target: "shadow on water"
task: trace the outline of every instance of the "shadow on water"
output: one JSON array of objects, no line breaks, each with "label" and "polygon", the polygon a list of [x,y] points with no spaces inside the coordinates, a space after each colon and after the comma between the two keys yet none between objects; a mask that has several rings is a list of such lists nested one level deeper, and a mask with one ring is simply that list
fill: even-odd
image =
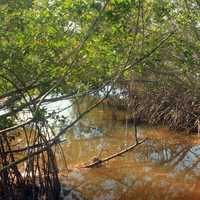
[{"label": "shadow on water", "polygon": [[[109,109],[103,109],[99,108],[94,110],[75,127],[65,135],[66,142],[62,144],[63,150],[68,164],[68,168],[73,169],[68,173],[64,164],[63,159],[59,154],[57,158],[59,163],[61,180],[64,187],[64,195],[66,199],[81,199],[106,200],[130,199],[143,200],[151,199],[156,200],[160,199],[167,200],[189,199],[196,200],[200,199],[200,183],[199,179],[200,173],[200,138],[197,136],[193,136],[182,133],[169,132],[166,128],[153,128],[142,126],[138,127],[138,139],[147,138],[144,144],[139,145],[136,149],[114,159],[113,159],[99,167],[88,169],[79,169],[80,164],[87,163],[96,156],[103,158],[119,151],[127,147],[135,142],[134,135],[134,127],[125,125],[122,121],[116,119],[116,115],[121,119],[126,115],[123,113],[118,113]],[[115,114],[115,120],[112,119]]]}]

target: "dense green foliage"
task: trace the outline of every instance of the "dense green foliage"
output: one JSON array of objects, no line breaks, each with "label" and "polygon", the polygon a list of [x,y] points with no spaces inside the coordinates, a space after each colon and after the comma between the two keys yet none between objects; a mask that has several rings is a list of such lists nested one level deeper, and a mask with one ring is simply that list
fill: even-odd
[{"label": "dense green foliage", "polygon": [[159,81],[152,85],[156,90],[162,87],[182,87],[197,94],[200,86],[200,69],[199,64],[200,50],[200,25],[199,0],[185,0],[178,1],[164,0],[116,0],[104,1],[82,0],[70,1],[61,0],[57,1],[51,0],[19,0],[15,1],[0,1],[0,8],[0,78],[0,95],[2,99],[2,108],[8,108],[17,112],[29,104],[35,104],[33,99],[37,100],[59,81],[53,92],[70,95],[97,88],[123,71],[122,75],[126,79],[131,77],[130,69],[134,69],[136,76],[142,80]]},{"label": "dense green foliage", "polygon": [[[99,1],[30,1],[19,0],[1,2],[0,8],[1,12],[0,16],[1,20],[0,26],[1,36],[0,44],[1,82],[1,93],[26,86],[34,83],[40,86],[35,90],[45,90],[56,79],[61,76],[65,76],[61,87],[64,92],[75,91],[81,88],[86,89],[99,85],[115,71],[122,67],[127,60],[129,65],[151,50],[165,35],[171,31],[175,31],[175,34],[157,51],[153,55],[137,66],[139,73],[144,72],[149,73],[156,71],[170,73],[167,77],[175,82],[180,80],[192,87],[196,87],[196,83],[199,79],[199,50],[200,46],[199,39],[199,29],[200,25],[199,14],[199,5],[198,1],[175,1],[165,0],[161,1],[127,0]],[[173,75],[179,77],[178,79],[172,79]],[[102,7],[107,3],[106,8]]]}]

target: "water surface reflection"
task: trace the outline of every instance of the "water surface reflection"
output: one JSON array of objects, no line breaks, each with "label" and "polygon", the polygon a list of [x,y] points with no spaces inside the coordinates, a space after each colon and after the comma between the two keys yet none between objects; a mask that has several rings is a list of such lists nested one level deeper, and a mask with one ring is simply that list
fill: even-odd
[{"label": "water surface reflection", "polygon": [[[127,147],[135,142],[133,130],[133,126],[128,126],[119,121],[113,120],[113,111],[99,109],[95,109],[71,131],[66,134],[66,141],[62,146],[69,167],[74,169],[68,174],[62,158],[58,156],[61,178],[63,184],[73,187],[87,199],[100,200],[136,199],[137,200],[160,200],[158,199],[168,200],[183,199],[200,200],[200,183],[199,179],[200,173],[200,138],[197,136],[189,136],[185,134],[179,134],[171,132],[164,128],[151,128],[143,126],[138,128],[138,135],[140,139],[147,138],[144,144],[140,145],[134,150],[112,160],[106,163],[101,167],[89,169],[79,169],[80,163],[88,163],[93,157],[98,155],[102,158],[117,152]],[[115,116],[120,114],[115,112]]]}]

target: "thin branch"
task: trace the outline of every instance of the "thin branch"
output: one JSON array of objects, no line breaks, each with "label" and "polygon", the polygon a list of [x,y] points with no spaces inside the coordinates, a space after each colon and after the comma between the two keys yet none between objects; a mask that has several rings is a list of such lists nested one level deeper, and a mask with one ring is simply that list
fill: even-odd
[{"label": "thin branch", "polygon": [[134,145],[132,145],[125,149],[121,151],[111,155],[103,159],[100,159],[96,160],[93,162],[89,164],[83,166],[80,168],[90,168],[98,165],[108,161],[116,157],[120,156],[125,153],[131,150],[132,150],[140,144],[141,144],[147,139],[144,139],[141,141],[136,142]]}]

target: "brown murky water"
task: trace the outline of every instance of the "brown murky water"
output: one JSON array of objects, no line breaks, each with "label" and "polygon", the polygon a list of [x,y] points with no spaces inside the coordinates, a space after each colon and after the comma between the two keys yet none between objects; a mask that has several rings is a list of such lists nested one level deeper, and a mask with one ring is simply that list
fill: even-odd
[{"label": "brown murky water", "polygon": [[93,157],[98,155],[102,158],[117,152],[127,147],[135,142],[134,135],[134,130],[132,126],[127,126],[119,120],[112,120],[117,118],[122,119],[125,113],[117,113],[107,109],[97,109],[92,112],[65,136],[66,142],[62,145],[68,166],[72,170],[68,173],[64,164],[64,160],[60,154],[58,156],[61,179],[63,184],[70,186],[74,189],[79,192],[79,198],[76,195],[66,196],[67,199],[81,199],[80,195],[86,199],[99,200],[191,200],[200,200],[200,137],[196,136],[189,136],[183,133],[170,132],[164,128],[151,128],[143,126],[138,127],[138,135],[139,139],[148,138],[145,142],[133,150],[113,159],[99,167],[88,169],[79,169],[80,164],[89,163]]}]

